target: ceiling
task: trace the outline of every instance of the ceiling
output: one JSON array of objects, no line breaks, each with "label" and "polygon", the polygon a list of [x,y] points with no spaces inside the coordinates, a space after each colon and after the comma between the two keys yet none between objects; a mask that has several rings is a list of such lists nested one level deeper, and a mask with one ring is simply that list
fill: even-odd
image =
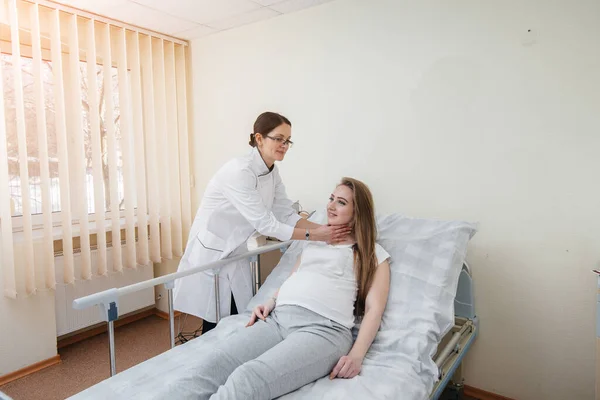
[{"label": "ceiling", "polygon": [[286,14],[327,2],[332,0],[99,0],[55,0],[56,2],[150,30],[188,40],[197,38],[221,31]]}]

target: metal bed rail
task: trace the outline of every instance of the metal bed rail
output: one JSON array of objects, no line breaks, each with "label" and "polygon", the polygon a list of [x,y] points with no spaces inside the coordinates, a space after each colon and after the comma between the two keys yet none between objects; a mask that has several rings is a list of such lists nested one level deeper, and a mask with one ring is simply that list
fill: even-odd
[{"label": "metal bed rail", "polygon": [[[260,284],[259,255],[275,250],[285,251],[292,241],[286,241],[262,246],[242,254],[191,268],[185,271],[177,272],[118,288],[114,288],[92,294],[84,297],[78,298],[73,301],[73,308],[79,310],[98,305],[101,312],[101,318],[108,323],[110,366],[110,375],[114,376],[116,372],[116,361],[114,339],[114,323],[118,318],[118,299],[123,296],[162,284],[164,285],[168,293],[168,301],[171,349],[175,347],[174,311],[173,304],[173,291],[175,280],[210,269],[217,269],[229,263],[245,259],[249,259],[253,282],[253,296],[258,291]],[[219,273],[215,272],[215,294],[217,323],[220,319],[219,294]]]}]

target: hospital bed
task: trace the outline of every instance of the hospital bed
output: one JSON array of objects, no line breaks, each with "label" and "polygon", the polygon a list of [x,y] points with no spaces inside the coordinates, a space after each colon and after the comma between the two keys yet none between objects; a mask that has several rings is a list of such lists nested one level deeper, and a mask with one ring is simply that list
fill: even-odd
[{"label": "hospital bed", "polygon": [[[378,217],[378,241],[391,255],[391,285],[388,302],[379,331],[365,358],[360,375],[352,379],[320,379],[280,398],[285,400],[318,398],[337,399],[357,398],[421,400],[439,398],[451,381],[461,386],[461,364],[477,335],[479,323],[475,313],[471,270],[465,261],[468,243],[476,231],[475,225],[461,221],[440,221],[412,218],[394,214]],[[195,376],[196,367],[202,363],[202,355],[211,349],[212,345],[227,338],[245,326],[253,308],[266,300],[287,277],[306,242],[285,242],[261,247],[231,259],[247,258],[256,272],[258,254],[280,249],[284,252],[280,261],[257,292],[246,309],[235,315],[223,318],[216,328],[196,339],[176,347],[172,301],[173,280],[209,268],[217,268],[229,260],[224,260],[117,289],[113,289],[75,300],[74,307],[79,309],[98,304],[108,325],[111,367],[111,377],[70,398],[74,400],[107,398],[116,399],[193,399],[197,391]],[[116,375],[113,322],[118,318],[118,297],[158,284],[165,284],[168,292],[172,349]],[[311,220],[321,222],[325,215],[317,213]],[[356,337],[361,323],[357,321],[352,333]]]}]

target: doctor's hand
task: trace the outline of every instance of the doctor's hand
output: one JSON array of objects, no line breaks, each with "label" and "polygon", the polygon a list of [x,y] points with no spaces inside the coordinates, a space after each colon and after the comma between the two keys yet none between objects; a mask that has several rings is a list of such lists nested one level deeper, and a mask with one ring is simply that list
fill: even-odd
[{"label": "doctor's hand", "polygon": [[322,225],[314,230],[312,234],[312,240],[321,241],[325,242],[329,244],[335,244],[343,241],[347,239],[348,235],[352,233],[352,227],[349,225]]},{"label": "doctor's hand", "polygon": [[362,365],[362,358],[357,357],[350,354],[340,358],[340,359],[332,371],[329,376],[330,380],[336,378],[343,378],[350,379],[354,377],[360,373]]},{"label": "doctor's hand", "polygon": [[261,305],[256,306],[253,311],[250,320],[246,326],[247,327],[252,326],[256,321],[258,317],[264,321],[266,320],[266,318],[275,307],[275,301],[271,298],[265,303]]}]

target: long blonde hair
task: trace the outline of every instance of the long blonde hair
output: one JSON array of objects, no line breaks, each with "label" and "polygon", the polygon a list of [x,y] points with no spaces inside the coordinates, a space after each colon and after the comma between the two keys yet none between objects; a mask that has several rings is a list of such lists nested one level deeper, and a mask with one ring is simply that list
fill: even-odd
[{"label": "long blonde hair", "polygon": [[354,257],[355,271],[358,289],[355,307],[356,315],[360,316],[364,314],[367,294],[372,284],[377,264],[377,260],[375,250],[375,243],[377,235],[377,230],[375,216],[374,201],[369,187],[361,181],[352,178],[344,177],[339,185],[343,185],[351,189],[353,193],[353,206],[354,210],[353,227],[356,243],[354,246]]}]

